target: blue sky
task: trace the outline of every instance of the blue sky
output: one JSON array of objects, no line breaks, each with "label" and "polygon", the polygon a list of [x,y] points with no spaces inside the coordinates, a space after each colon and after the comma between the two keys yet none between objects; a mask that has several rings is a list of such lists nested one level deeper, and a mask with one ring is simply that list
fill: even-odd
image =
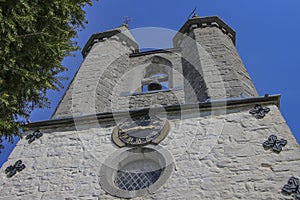
[{"label": "blue sky", "polygon": [[[300,57],[299,55],[300,39],[299,35],[300,31],[299,20],[300,22],[300,0],[253,0],[249,1],[233,0],[163,0],[100,0],[95,2],[93,7],[85,7],[87,19],[89,22],[84,30],[78,33],[77,43],[82,47],[93,33],[107,30],[115,28],[121,25],[124,16],[128,16],[133,19],[130,23],[130,29],[145,27],[154,27],[167,28],[176,31],[184,24],[192,10],[196,7],[198,15],[203,16],[212,16],[217,15],[236,31],[237,34],[236,45],[240,55],[260,95],[269,94],[281,94],[281,111],[296,138],[300,143],[300,125],[297,118],[299,111],[298,102],[300,98],[300,78],[298,78],[300,71]],[[48,95],[52,102],[50,109],[37,110],[32,113],[31,121],[37,121],[49,119],[72,78],[82,62],[81,52],[77,52],[75,57],[68,57],[63,62],[69,69],[64,75],[70,78],[69,80],[64,82],[65,88],[60,92],[56,92],[50,91]],[[13,147],[13,146],[3,143],[6,147],[0,155],[0,167]],[[163,44],[165,48],[171,47],[171,37],[169,41]],[[142,39],[137,38],[141,48],[143,46]],[[153,44],[158,43],[158,38],[153,37]]]}]

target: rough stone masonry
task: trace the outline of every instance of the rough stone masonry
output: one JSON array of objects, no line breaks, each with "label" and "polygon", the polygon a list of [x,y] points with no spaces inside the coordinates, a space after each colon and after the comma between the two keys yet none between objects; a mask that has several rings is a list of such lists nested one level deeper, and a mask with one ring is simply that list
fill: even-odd
[{"label": "rough stone masonry", "polygon": [[[174,38],[174,48],[139,53],[138,45],[125,26],[112,30],[92,35],[83,50],[84,61],[57,108],[51,120],[31,123],[27,135],[39,130],[43,135],[30,143],[24,137],[17,145],[0,171],[0,199],[122,199],[126,198],[141,199],[266,199],[296,199],[298,185],[287,181],[292,177],[300,177],[300,148],[287,125],[279,110],[280,95],[259,96],[235,48],[235,32],[218,17],[193,17],[187,21]],[[144,120],[131,120],[131,113],[146,111],[168,122],[169,128],[165,138],[157,145],[150,143],[143,146],[127,145],[121,148],[112,141],[112,133],[116,126],[126,123],[133,124]],[[6,174],[7,167],[13,166],[19,159],[26,167],[9,178]],[[167,89],[152,91],[144,91],[152,81],[166,83]],[[142,123],[132,127],[136,131],[150,128]],[[272,149],[272,145],[279,145],[281,151],[275,153]],[[281,189],[285,186],[293,189],[287,194]],[[278,140],[268,141],[269,135],[276,135]],[[280,145],[279,139],[287,140],[287,145]],[[267,141],[271,144],[271,148],[267,148],[262,145]],[[121,189],[116,180],[124,184]],[[258,105],[266,109],[258,109]],[[148,177],[147,181],[140,178]]]}]

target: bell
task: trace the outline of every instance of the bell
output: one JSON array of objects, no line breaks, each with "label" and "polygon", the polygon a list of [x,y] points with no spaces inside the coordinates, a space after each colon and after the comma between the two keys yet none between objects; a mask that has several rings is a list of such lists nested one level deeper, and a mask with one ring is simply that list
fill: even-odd
[{"label": "bell", "polygon": [[148,86],[148,91],[150,91],[161,90],[162,88],[162,86],[159,81],[155,79],[156,80],[151,81]]}]

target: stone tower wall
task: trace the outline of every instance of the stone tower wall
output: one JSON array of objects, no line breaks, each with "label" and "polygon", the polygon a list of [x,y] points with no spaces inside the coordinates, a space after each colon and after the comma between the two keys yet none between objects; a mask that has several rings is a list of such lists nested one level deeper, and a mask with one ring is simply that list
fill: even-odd
[{"label": "stone tower wall", "polygon": [[[207,93],[210,98],[215,99],[231,98],[235,97],[256,96],[258,95],[254,86],[239,56],[235,47],[235,32],[217,17],[211,17],[203,18],[197,17],[188,20],[185,25],[181,28],[180,32],[174,37],[173,41],[175,47],[180,46],[182,49],[182,57],[187,61],[183,67],[188,69],[191,64],[198,73],[202,75],[207,88]],[[195,90],[201,90],[198,85],[193,86]]]},{"label": "stone tower wall", "polygon": [[[57,109],[53,118],[60,118],[73,116],[80,116],[102,112],[108,112],[121,110],[136,109],[150,106],[165,105],[174,105],[178,104],[202,102],[207,101],[209,98],[214,99],[237,98],[258,95],[241,60],[234,45],[234,31],[218,18],[214,17],[208,18],[194,18],[189,20],[174,38],[174,49],[138,53],[137,45],[130,33],[124,26],[118,29],[101,33],[95,34],[90,38],[83,52],[85,59]],[[144,94],[141,89],[142,85],[141,83],[144,78],[146,68],[150,66],[158,68],[166,63],[170,63],[165,68],[167,69],[169,78],[169,89],[166,91],[159,91],[159,97],[156,96],[157,92]],[[161,58],[162,65],[159,63]]]},{"label": "stone tower wall", "polygon": [[[225,87],[226,93],[226,97],[236,97],[244,95],[249,96],[257,96],[257,93],[248,73],[242,62],[236,49],[231,39],[218,28],[216,27],[208,27],[204,28],[194,29],[195,39],[198,43],[208,55],[203,54],[201,55],[205,55],[204,58],[200,56],[201,61],[203,68],[209,68],[209,61],[205,61],[205,56],[209,56],[215,63],[219,72]],[[206,79],[208,85],[215,83],[215,79],[209,76]],[[208,69],[202,69],[208,73],[209,72],[213,72]]]},{"label": "stone tower wall", "polygon": [[[97,94],[97,87],[99,79],[108,66],[110,66],[115,60],[120,58],[120,56],[125,58],[129,56],[129,54],[133,52],[134,48],[126,44],[119,35],[115,35],[109,38],[102,38],[103,41],[97,42],[93,45],[89,51],[75,76],[75,77],[66,92],[62,100],[59,104],[54,114],[53,118],[60,118],[72,116],[80,116],[95,113],[95,98]],[[106,93],[107,89],[102,91],[102,93]],[[108,101],[111,99],[104,99]],[[121,34],[121,31],[117,33]]]},{"label": "stone tower wall", "polygon": [[[122,32],[103,40],[99,40],[91,46],[88,52],[84,54],[85,58],[79,70],[70,85],[55,112],[53,118],[61,118],[73,116],[80,116],[104,112],[143,108],[150,106],[171,105],[181,104],[185,103],[183,89],[184,79],[182,75],[182,67],[181,52],[177,49],[173,49],[143,53],[134,53],[133,48],[123,41],[121,35],[127,35],[128,30],[125,30],[125,33]],[[169,73],[169,90],[151,93],[142,93],[141,84],[146,67],[151,64],[150,60],[155,57],[165,59],[173,65],[168,67]],[[100,34],[106,34],[105,32]]]},{"label": "stone tower wall", "polygon": [[[122,56],[114,61],[102,74],[97,85],[96,100],[96,109],[97,113],[125,110],[133,110],[141,108],[165,105],[171,105],[184,104],[183,82],[181,58],[181,53],[171,48],[169,51],[158,52],[154,51],[152,52],[131,54],[130,56],[126,55]],[[146,70],[149,65],[152,58],[158,58],[165,59],[173,65],[167,67],[169,74],[169,89],[165,91],[158,91],[143,93],[141,88],[142,84],[142,80]]]},{"label": "stone tower wall", "polygon": [[[300,176],[300,149],[276,105],[268,105],[271,110],[264,119],[257,119],[248,112],[255,105],[237,106],[223,110],[218,109],[212,113],[208,110],[202,110],[200,117],[198,112],[187,111],[180,118],[177,112],[168,113],[171,128],[168,136],[159,146],[172,154],[174,166],[170,176],[162,186],[155,193],[133,199],[231,199],[293,199],[282,194],[281,189],[291,176]],[[0,184],[1,199],[87,199],[119,199],[108,194],[103,190],[100,183],[103,178],[99,173],[106,159],[113,156],[115,151],[120,151],[111,141],[111,133],[115,125],[113,121],[106,120],[98,124],[92,124],[86,121],[76,126],[66,124],[45,126],[41,129],[45,135],[30,144],[24,139],[19,142],[2,169]],[[286,138],[288,143],[280,154],[264,149],[262,144],[271,134],[275,134],[280,138]],[[26,165],[25,169],[9,179],[4,175],[4,169],[19,159]],[[121,151],[126,151],[124,147]]]}]

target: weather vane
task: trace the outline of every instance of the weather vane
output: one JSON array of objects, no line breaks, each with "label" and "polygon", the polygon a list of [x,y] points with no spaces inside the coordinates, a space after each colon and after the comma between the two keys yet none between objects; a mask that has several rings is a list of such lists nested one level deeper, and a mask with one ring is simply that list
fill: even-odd
[{"label": "weather vane", "polygon": [[123,25],[127,26],[130,24],[128,23],[132,21],[132,18],[127,17],[129,16],[124,16],[123,22],[122,23]]},{"label": "weather vane", "polygon": [[198,17],[198,16],[196,12],[197,8],[196,6],[188,17],[189,20],[191,17],[192,15],[192,18],[197,17]]}]

